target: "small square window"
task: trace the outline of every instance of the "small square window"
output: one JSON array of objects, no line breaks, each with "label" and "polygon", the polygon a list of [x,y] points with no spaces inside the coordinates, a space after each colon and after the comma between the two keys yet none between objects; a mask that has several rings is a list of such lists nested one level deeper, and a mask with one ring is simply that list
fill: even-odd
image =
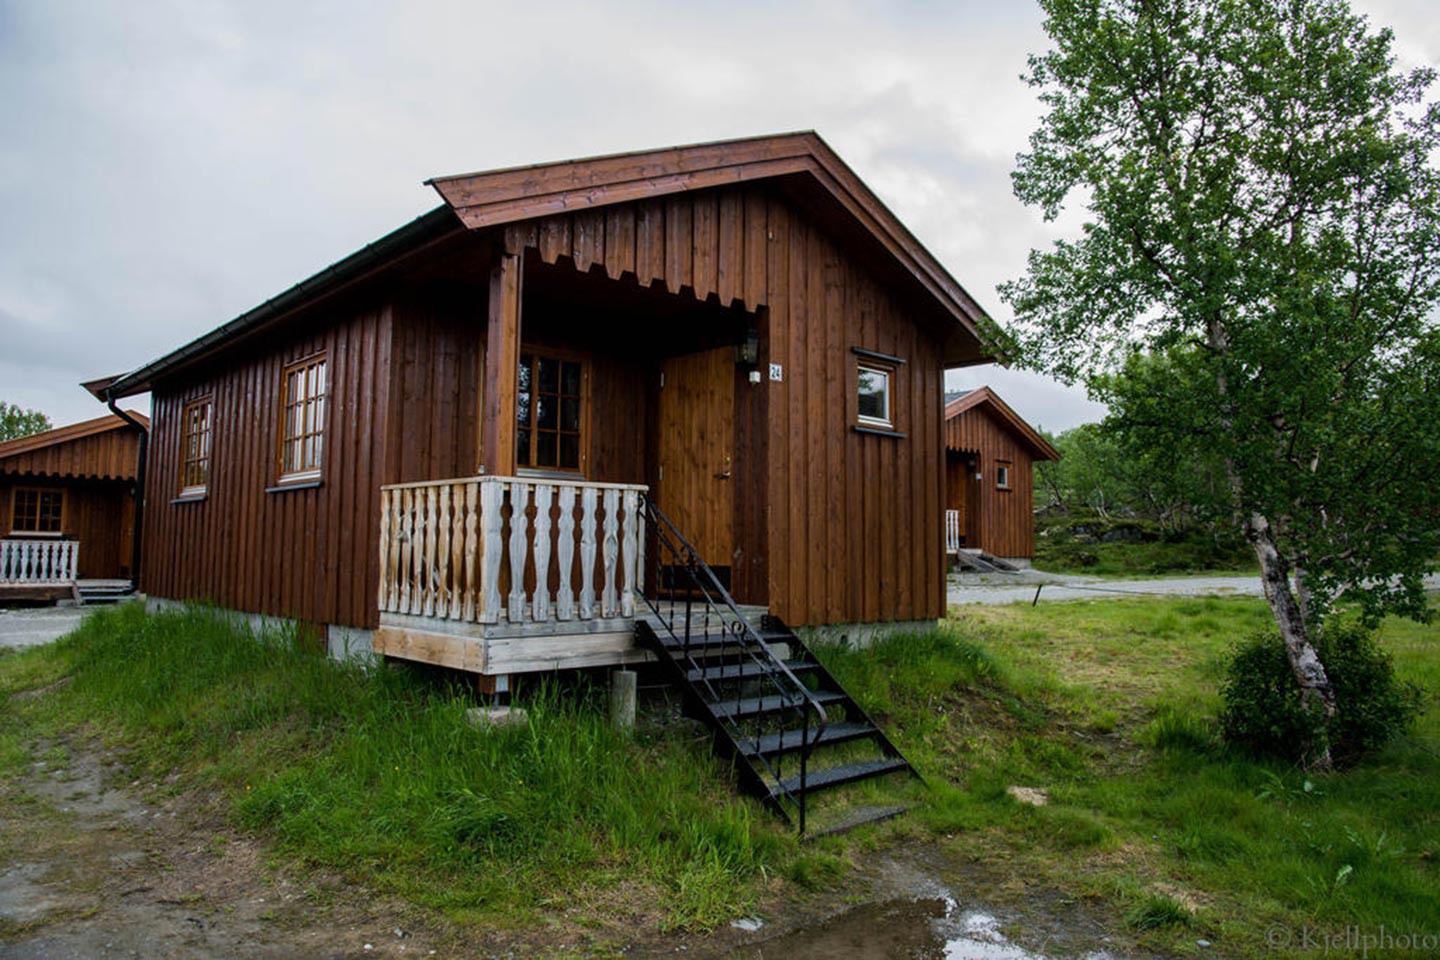
[{"label": "small square window", "polygon": [[868,364],[858,364],[858,419],[861,424],[889,428],[893,428],[893,420],[891,410],[891,369]]},{"label": "small square window", "polygon": [[1012,463],[1005,461],[997,461],[996,472],[996,486],[998,489],[1007,490],[1011,488],[1011,477]]},{"label": "small square window", "polygon": [[64,490],[55,489],[18,488],[13,494],[11,533],[58,536],[63,531],[64,503]]}]

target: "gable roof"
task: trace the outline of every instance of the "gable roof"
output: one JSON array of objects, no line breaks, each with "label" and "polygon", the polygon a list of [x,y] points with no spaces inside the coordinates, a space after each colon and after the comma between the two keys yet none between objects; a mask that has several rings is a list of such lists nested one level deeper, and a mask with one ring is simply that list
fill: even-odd
[{"label": "gable roof", "polygon": [[[782,177],[799,177],[816,186],[855,226],[866,232],[965,333],[987,349],[985,331],[992,321],[976,301],[815,131],[803,131],[615,154],[434,178],[428,181],[470,229],[491,227],[547,215],[634,201],[688,191]],[[984,356],[966,362],[985,362],[991,358]]]},{"label": "gable roof", "polygon": [[256,307],[170,353],[95,388],[102,397],[129,396],[149,390],[155,380],[210,355],[239,338],[271,326],[310,303],[349,286],[397,260],[463,230],[482,230],[558,212],[579,210],[706,188],[783,177],[800,178],[815,187],[857,229],[872,238],[930,300],[955,321],[946,343],[946,356],[963,357],[962,364],[987,362],[989,317],[973,298],[864,183],[813,130],[575,159],[427,179],[445,203]]},{"label": "gable roof", "polygon": [[[112,430],[132,428],[132,424],[113,414],[107,414],[101,417],[6,441],[0,443],[0,460],[20,454],[85,438]],[[149,428],[149,417],[134,411],[127,412]]]},{"label": "gable roof", "polygon": [[1011,408],[987,385],[957,394],[947,394],[944,416],[946,422],[970,410],[982,407],[995,415],[998,420],[1031,449],[1036,459],[1047,460],[1060,460],[1060,453],[1042,435]]}]

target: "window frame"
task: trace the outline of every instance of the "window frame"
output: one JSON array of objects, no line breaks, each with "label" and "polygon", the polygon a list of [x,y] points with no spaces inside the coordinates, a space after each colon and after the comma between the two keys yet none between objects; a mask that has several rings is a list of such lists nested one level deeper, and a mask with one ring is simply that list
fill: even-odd
[{"label": "window frame", "polygon": [[1010,491],[1014,489],[1011,476],[1014,468],[1013,461],[996,459],[996,473],[995,486],[998,491]]},{"label": "window frame", "polygon": [[[868,359],[858,359],[856,365],[856,422],[859,426],[894,431],[896,427],[894,414],[895,408],[894,397],[896,368],[892,365]],[[884,417],[875,417],[859,412],[860,389],[859,384],[860,376],[867,371],[884,377]]]},{"label": "window frame", "polygon": [[[67,491],[62,487],[17,486],[11,490],[10,502],[9,535],[33,538],[48,538],[59,539],[64,537],[66,515],[68,508],[68,500]],[[34,493],[39,497],[54,495],[60,497],[60,507],[57,530],[23,529],[17,526],[19,502],[21,495],[26,493]],[[37,524],[41,515],[40,503],[37,498],[35,515]]]},{"label": "window frame", "polygon": [[[208,480],[213,453],[214,425],[214,411],[213,396],[207,395],[185,403],[182,408],[180,450],[180,497],[202,496],[208,492]],[[192,412],[203,407],[205,411],[204,430],[192,431]],[[189,441],[196,434],[204,439],[204,450],[203,457],[197,453],[192,457]],[[203,464],[203,483],[189,483],[191,464]]]},{"label": "window frame", "polygon": [[[321,350],[286,364],[281,371],[278,393],[276,436],[276,486],[318,482],[323,477],[326,449],[326,439],[330,406],[330,373],[327,351]],[[322,368],[322,378],[319,391],[292,405],[289,390],[292,373],[313,369],[318,366]],[[305,442],[314,439],[318,450],[315,464],[298,470],[287,470],[286,449],[293,443],[298,442],[303,450]],[[314,430],[290,434],[290,410],[301,403],[312,409],[317,402],[320,408]]]},{"label": "window frame", "polygon": [[[538,344],[522,345],[517,373],[516,412],[515,424],[516,436],[516,474],[537,476],[544,475],[584,479],[588,466],[588,443],[590,435],[590,369],[589,358],[577,352]],[[556,427],[552,430],[539,428],[535,423],[535,398],[538,392],[537,363],[542,359],[559,365],[555,392],[544,394],[557,402]],[[541,432],[556,436],[556,466],[542,466],[537,463],[538,439]],[[527,367],[526,360],[530,360],[528,423],[522,423],[519,416],[520,371]],[[559,466],[561,437],[572,434],[576,439],[577,464],[573,467]],[[573,431],[562,429],[563,401],[573,396],[579,404],[577,429]],[[563,392],[564,364],[572,364],[578,368],[578,392],[572,395]],[[520,447],[521,433],[528,433],[529,440],[525,458],[522,462]]]}]

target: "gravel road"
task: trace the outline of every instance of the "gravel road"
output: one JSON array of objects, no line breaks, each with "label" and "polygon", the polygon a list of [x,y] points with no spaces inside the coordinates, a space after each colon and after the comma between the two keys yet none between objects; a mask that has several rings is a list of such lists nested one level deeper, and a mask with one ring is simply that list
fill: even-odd
[{"label": "gravel road", "polygon": [[75,628],[89,611],[82,608],[39,607],[35,608],[0,609],[0,647],[12,647],[21,648],[50,642],[68,633]]}]

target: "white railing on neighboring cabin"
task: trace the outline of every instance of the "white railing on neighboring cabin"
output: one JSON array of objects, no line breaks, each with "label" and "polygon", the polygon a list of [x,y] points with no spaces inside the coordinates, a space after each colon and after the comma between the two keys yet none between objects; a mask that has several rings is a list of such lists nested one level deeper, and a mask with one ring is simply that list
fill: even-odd
[{"label": "white railing on neighboring cabin", "polygon": [[45,584],[69,583],[76,580],[80,542],[73,540],[36,539],[0,539],[0,583]]},{"label": "white railing on neighboring cabin", "polygon": [[379,611],[485,624],[589,620],[633,617],[644,574],[644,537],[640,498],[648,489],[644,485],[593,483],[553,479],[486,476],[382,486],[381,490]]},{"label": "white railing on neighboring cabin", "polygon": [[947,509],[945,513],[945,548],[947,554],[958,554],[960,550],[960,533],[959,510]]}]

